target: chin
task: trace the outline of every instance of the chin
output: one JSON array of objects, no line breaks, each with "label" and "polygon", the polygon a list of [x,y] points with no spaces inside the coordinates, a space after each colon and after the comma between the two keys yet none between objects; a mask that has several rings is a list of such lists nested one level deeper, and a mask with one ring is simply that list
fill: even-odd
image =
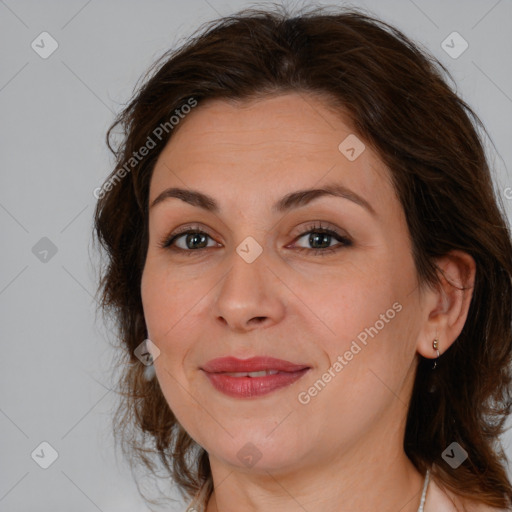
[{"label": "chin", "polygon": [[[298,452],[297,443],[292,434],[283,430],[280,436],[272,434],[268,436],[269,429],[265,429],[252,432],[245,430],[243,434],[238,436],[227,444],[221,446],[217,445],[207,451],[216,458],[223,459],[226,463],[241,469],[246,469],[252,472],[277,472],[295,467],[303,454]],[[302,444],[301,449],[305,449]]]}]

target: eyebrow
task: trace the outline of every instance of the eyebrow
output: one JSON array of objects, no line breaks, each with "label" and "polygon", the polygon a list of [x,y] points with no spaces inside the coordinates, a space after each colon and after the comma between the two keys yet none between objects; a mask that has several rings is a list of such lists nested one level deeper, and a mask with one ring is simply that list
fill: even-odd
[{"label": "eyebrow", "polygon": [[[299,190],[286,195],[279,200],[273,205],[272,210],[276,213],[283,213],[292,209],[303,206],[318,198],[325,196],[331,196],[343,198],[351,201],[359,205],[369,211],[373,216],[377,215],[371,204],[362,197],[346,187],[338,183],[331,183],[319,188]],[[214,198],[208,195],[195,190],[178,188],[173,187],[165,189],[155,198],[150,207],[150,209],[169,198],[177,198],[193,206],[199,207],[207,211],[218,213],[220,212],[220,207]]]}]

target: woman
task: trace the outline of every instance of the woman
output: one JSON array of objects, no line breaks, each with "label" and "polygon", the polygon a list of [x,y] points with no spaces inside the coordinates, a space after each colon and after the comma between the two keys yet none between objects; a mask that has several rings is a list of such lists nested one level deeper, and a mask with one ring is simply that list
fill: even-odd
[{"label": "woman", "polygon": [[481,121],[442,79],[442,65],[417,47],[398,30],[358,10],[312,10],[293,17],[277,7],[264,11],[249,10],[211,23],[181,48],[165,54],[109,131],[120,125],[126,136],[115,152],[117,165],[98,194],[94,231],[109,257],[100,286],[103,308],[113,313],[128,364],[119,385],[123,396],[114,425],[128,455],[155,471],[153,455],[158,457],[194,510],[323,511],[384,510],[408,512],[511,510],[512,490],[498,438],[510,409],[511,303],[512,245],[503,210],[498,207],[486,158],[476,127]]}]

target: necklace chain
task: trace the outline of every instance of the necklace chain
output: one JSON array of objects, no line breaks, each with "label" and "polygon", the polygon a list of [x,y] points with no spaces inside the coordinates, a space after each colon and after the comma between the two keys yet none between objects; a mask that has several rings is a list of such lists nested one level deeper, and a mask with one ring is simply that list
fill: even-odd
[{"label": "necklace chain", "polygon": [[420,503],[420,505],[417,512],[424,512],[424,505],[426,497],[426,494],[429,482],[430,473],[430,469],[427,469],[421,498]]}]

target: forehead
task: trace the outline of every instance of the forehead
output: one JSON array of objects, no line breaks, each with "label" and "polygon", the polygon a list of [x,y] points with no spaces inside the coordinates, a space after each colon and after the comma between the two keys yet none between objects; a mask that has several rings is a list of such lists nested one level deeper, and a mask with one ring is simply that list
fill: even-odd
[{"label": "forehead", "polygon": [[274,193],[280,197],[294,189],[318,187],[327,182],[337,182],[350,188],[374,205],[376,210],[389,208],[396,200],[389,178],[389,172],[373,150],[355,135],[347,120],[330,108],[326,99],[300,93],[292,93],[238,103],[222,100],[210,100],[192,110],[180,123],[156,162],[151,183],[150,202],[165,188],[173,186],[203,190],[214,196],[225,198],[226,203],[247,202],[264,202]]}]

